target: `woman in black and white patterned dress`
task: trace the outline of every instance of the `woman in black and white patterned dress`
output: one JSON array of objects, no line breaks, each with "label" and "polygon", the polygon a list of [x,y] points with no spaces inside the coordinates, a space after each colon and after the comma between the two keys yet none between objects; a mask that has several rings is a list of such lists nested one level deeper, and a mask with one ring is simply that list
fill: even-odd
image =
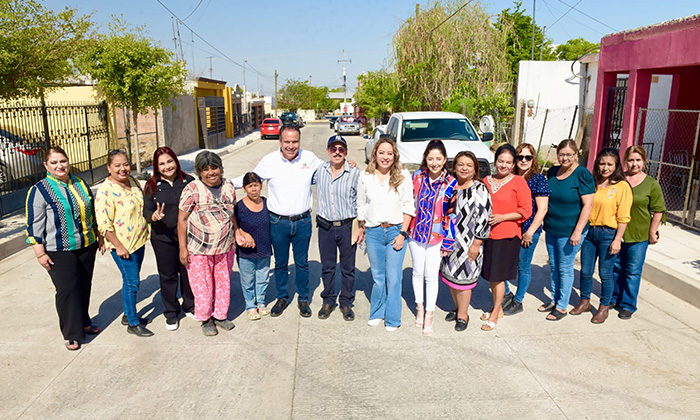
[{"label": "woman in black and white patterned dress", "polygon": [[468,324],[468,309],[471,298],[472,290],[476,285],[481,271],[483,259],[483,241],[489,237],[490,227],[488,222],[491,211],[491,200],[489,191],[478,176],[479,167],[477,158],[472,152],[464,151],[457,154],[453,162],[454,174],[458,183],[449,210],[451,234],[455,239],[454,251],[449,255],[443,258],[440,269],[440,276],[443,282],[449,286],[455,305],[455,310],[448,313],[446,317],[446,321],[456,321],[455,331],[464,331]]}]

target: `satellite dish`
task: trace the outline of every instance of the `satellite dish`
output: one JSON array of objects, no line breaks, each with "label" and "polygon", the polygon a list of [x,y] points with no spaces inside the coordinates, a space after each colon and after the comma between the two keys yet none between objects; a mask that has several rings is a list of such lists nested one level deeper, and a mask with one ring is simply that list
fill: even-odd
[{"label": "satellite dish", "polygon": [[479,128],[482,133],[491,132],[493,132],[495,126],[495,122],[492,116],[490,115],[486,115],[481,118],[479,125]]}]

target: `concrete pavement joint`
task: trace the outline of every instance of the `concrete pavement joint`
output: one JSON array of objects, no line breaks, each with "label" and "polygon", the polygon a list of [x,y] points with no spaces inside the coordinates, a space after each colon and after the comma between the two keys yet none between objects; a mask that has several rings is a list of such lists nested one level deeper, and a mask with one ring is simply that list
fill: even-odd
[{"label": "concrete pavement joint", "polygon": [[295,352],[295,357],[293,373],[292,392],[290,414],[290,419],[294,419],[294,404],[296,396],[297,369],[298,365],[299,349],[300,338],[301,328],[301,317],[298,317],[297,322],[297,332]]}]

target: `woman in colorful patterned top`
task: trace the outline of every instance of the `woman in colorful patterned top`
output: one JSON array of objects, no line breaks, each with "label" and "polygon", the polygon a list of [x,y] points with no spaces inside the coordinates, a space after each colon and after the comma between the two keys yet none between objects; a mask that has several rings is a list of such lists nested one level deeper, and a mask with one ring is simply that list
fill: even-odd
[{"label": "woman in colorful patterned top", "polygon": [[476,286],[481,270],[483,258],[483,242],[488,238],[490,230],[489,219],[491,212],[491,199],[490,194],[484,183],[480,181],[478,176],[479,166],[476,156],[471,151],[461,151],[454,157],[454,175],[457,181],[455,192],[448,208],[451,236],[455,238],[454,249],[449,255],[443,258],[440,267],[440,276],[443,282],[449,286],[455,305],[455,310],[449,312],[445,318],[447,322],[455,321],[455,331],[465,331],[469,322],[468,309],[471,301],[472,289]]},{"label": "woman in colorful patterned top", "polygon": [[515,164],[516,150],[509,143],[497,148],[494,158],[497,173],[486,177],[485,183],[491,194],[492,206],[492,213],[489,218],[489,223],[491,227],[489,237],[484,246],[484,263],[481,276],[490,283],[493,300],[493,309],[483,314],[481,319],[487,322],[481,326],[483,331],[490,331],[495,328],[499,318],[503,316],[502,303],[505,291],[504,282],[516,278],[522,233],[521,224],[532,215],[532,196],[527,183],[523,177],[513,174]]},{"label": "woman in colorful patterned top", "polygon": [[144,199],[140,184],[130,174],[130,164],[125,151],[113,150],[108,155],[107,167],[109,176],[98,190],[95,202],[98,229],[105,238],[105,243],[121,273],[123,282],[122,291],[124,314],[121,323],[127,326],[127,332],[142,337],[148,337],[154,334],[144,326],[151,321],[137,316],[136,301],[140,283],[140,270],[144,258],[145,246],[149,239],[150,227],[143,216]]},{"label": "woman in colorful patterned top", "polygon": [[195,319],[202,322],[202,333],[207,336],[214,336],[218,334],[217,326],[226,330],[234,329],[234,325],[227,317],[230,301],[230,274],[234,263],[235,233],[237,227],[234,211],[236,204],[235,189],[230,181],[222,177],[223,169],[220,157],[213,152],[205,151],[198,154],[195,159],[195,169],[198,179],[188,184],[183,191],[179,202],[178,233],[181,263],[188,269],[189,280],[195,299]]},{"label": "woman in colorful patterned top", "polygon": [[611,148],[604,148],[599,153],[594,164],[593,172],[596,188],[593,205],[589,219],[590,227],[581,247],[581,258],[580,303],[569,313],[573,315],[579,315],[592,309],[590,298],[596,259],[598,259],[598,266],[599,276],[602,284],[599,308],[590,321],[595,324],[601,324],[607,319],[614,288],[613,272],[622,244],[623,235],[630,220],[630,210],[633,199],[632,189],[623,174],[618,150]]},{"label": "woman in colorful patterned top", "polygon": [[532,195],[533,214],[521,224],[522,236],[518,265],[518,287],[515,296],[510,291],[506,280],[506,294],[503,305],[504,315],[513,315],[523,311],[522,302],[529,286],[531,281],[531,263],[541,234],[543,221],[548,209],[549,196],[551,192],[547,179],[540,173],[540,168],[535,147],[527,143],[522,143],[516,149],[516,173],[525,178]]},{"label": "woman in colorful patterned top", "polygon": [[47,270],[56,289],[55,302],[59,318],[59,324],[67,350],[78,350],[85,334],[96,334],[100,332],[99,328],[92,324],[88,311],[95,258],[98,245],[102,240],[97,231],[96,226],[92,193],[88,185],[80,178],[70,174],[70,164],[65,151],[59,147],[52,147],[47,150],[44,160],[47,176],[29,189],[26,202],[27,242],[32,245],[35,254],[40,265]]},{"label": "woman in colorful patterned top", "polygon": [[[185,186],[194,180],[192,176],[183,172],[178,159],[174,152],[168,147],[159,147],[154,151],[153,162],[154,168],[153,175],[146,183],[144,190],[144,217],[151,225],[151,242],[156,259],[160,282],[161,296],[165,310],[166,330],[177,330],[179,326],[179,314],[182,309],[187,315],[194,316],[194,298],[190,287],[186,268],[179,262],[179,245],[177,235],[178,206],[181,194]],[[181,306],[177,297],[179,289],[183,301]]]},{"label": "woman in colorful patterned top", "polygon": [[[446,214],[457,180],[446,171],[447,153],[442,140],[431,140],[425,149],[420,169],[413,174],[412,179],[415,198],[415,216],[412,220],[409,229],[409,247],[413,263],[412,284],[417,307],[416,326],[423,328],[423,335],[430,336],[433,332],[433,318],[438,292],[438,275],[442,257],[453,251],[454,239],[449,234],[449,218]],[[425,308],[424,303],[424,285],[425,287]]]},{"label": "woman in colorful patterned top", "polygon": [[643,169],[646,165],[647,157],[645,149],[637,145],[629,147],[625,152],[624,159],[627,168],[626,177],[632,188],[633,196],[633,201],[630,213],[631,219],[624,233],[622,246],[614,270],[614,288],[611,306],[619,308],[618,317],[625,320],[630,318],[636,310],[637,299],[641,280],[641,276],[648,245],[653,245],[659,242],[659,225],[666,222],[665,218],[666,208],[661,187],[657,181],[644,173]]}]

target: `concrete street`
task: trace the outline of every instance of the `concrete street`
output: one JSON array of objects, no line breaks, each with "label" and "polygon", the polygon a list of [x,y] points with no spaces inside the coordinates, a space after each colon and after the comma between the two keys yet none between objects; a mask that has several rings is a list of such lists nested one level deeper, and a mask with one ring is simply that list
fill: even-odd
[{"label": "concrete street", "polygon": [[[615,311],[604,325],[590,324],[590,315],[568,316],[559,322],[548,322],[535,308],[549,296],[549,273],[543,239],[537,249],[533,265],[533,280],[521,314],[502,319],[492,333],[479,330],[481,311],[490,309],[489,285],[482,283],[475,289],[468,330],[459,334],[442,318],[453,307],[448,288],[441,283],[433,337],[424,337],[415,326],[409,252],[404,263],[402,327],[390,334],[381,327],[367,327],[372,280],[366,255],[358,249],[355,311],[357,320],[346,323],[337,309],[327,321],[316,318],[321,305],[320,267],[315,227],[310,249],[310,263],[313,318],[301,319],[294,303],[279,317],[250,322],[245,315],[237,265],[231,277],[232,301],[229,313],[237,328],[214,337],[203,336],[198,322],[185,318],[176,332],[166,331],[154,257],[149,244],[144,261],[138,314],[152,318],[153,338],[140,338],[127,334],[121,323],[121,277],[110,255],[97,257],[90,314],[104,331],[76,352],[65,351],[53,302],[53,285],[28,248],[0,261],[0,384],[0,419],[122,419],[129,418],[162,419],[455,418],[560,419],[610,418],[679,419],[700,418],[700,310],[643,280],[639,310],[629,322],[618,319]],[[231,178],[253,169],[260,158],[278,147],[277,140],[259,140],[223,157],[225,175]],[[302,146],[325,159],[325,144],[332,132],[326,123],[309,123],[302,131]],[[349,137],[350,157],[364,169],[363,138]],[[273,281],[267,291],[270,304],[274,303]],[[594,294],[599,294],[600,284],[594,284]],[[570,303],[579,301],[575,290]]]}]

